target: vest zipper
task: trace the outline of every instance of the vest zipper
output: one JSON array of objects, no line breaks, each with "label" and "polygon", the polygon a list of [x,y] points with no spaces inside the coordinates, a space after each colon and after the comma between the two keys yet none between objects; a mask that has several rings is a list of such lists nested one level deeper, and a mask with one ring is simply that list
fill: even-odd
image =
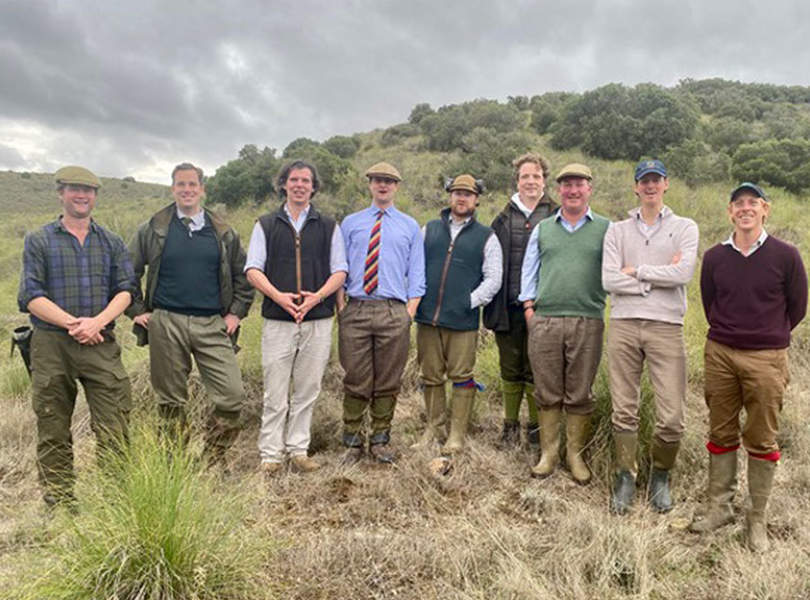
[{"label": "vest zipper", "polygon": [[297,303],[299,304],[304,300],[301,296],[302,280],[301,257],[301,240],[299,232],[295,230],[295,250],[296,272],[296,288],[298,296],[298,300]]},{"label": "vest zipper", "polygon": [[445,288],[445,284],[455,240],[451,240],[447,253],[443,267],[438,295],[437,299],[437,303],[432,322],[432,326],[436,326],[438,321]]}]

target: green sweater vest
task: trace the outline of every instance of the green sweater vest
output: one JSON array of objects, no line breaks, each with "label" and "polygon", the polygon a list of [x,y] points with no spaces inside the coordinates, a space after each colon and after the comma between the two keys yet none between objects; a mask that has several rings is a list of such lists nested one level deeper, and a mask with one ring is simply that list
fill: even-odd
[{"label": "green sweater vest", "polygon": [[549,317],[574,316],[602,319],[606,295],[601,282],[602,248],[603,239],[609,225],[608,219],[592,213],[593,220],[589,220],[575,232],[570,233],[552,216],[542,221],[538,226],[538,241],[541,265],[536,299],[536,309],[539,314]]}]

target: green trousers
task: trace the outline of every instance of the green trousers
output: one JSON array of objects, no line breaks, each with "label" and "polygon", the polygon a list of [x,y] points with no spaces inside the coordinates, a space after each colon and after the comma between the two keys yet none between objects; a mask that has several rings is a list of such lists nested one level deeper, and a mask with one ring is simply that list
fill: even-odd
[{"label": "green trousers", "polygon": [[131,401],[130,382],[121,362],[121,349],[112,338],[98,345],[81,345],[65,332],[35,328],[32,339],[32,402],[37,421],[37,456],[39,477],[47,502],[55,502],[71,496],[74,479],[71,425],[79,383],[83,386],[90,413],[91,427],[96,437],[99,458],[106,452],[117,450],[126,442]]}]

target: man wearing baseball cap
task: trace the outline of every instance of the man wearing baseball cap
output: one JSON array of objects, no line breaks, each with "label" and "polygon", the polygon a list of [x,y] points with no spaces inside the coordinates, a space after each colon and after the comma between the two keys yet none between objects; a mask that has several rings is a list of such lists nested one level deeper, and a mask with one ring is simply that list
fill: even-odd
[{"label": "man wearing baseball cap", "polygon": [[380,463],[394,463],[395,456],[389,445],[391,424],[404,368],[407,361],[411,322],[425,290],[424,246],[418,223],[394,207],[394,197],[402,179],[397,169],[384,161],[370,167],[366,172],[372,197],[371,206],[346,217],[341,224],[348,264],[348,273],[344,287],[337,295],[340,361],[345,371],[344,384],[344,423],[343,444],[348,448],[343,462],[355,463],[363,456],[366,439],[363,424],[366,412],[370,413],[371,429],[368,438],[370,455]]},{"label": "man wearing baseball cap", "polygon": [[574,481],[583,485],[590,481],[591,473],[582,456],[590,431],[590,416],[595,407],[591,390],[601,356],[605,294],[601,281],[602,245],[609,220],[591,211],[589,204],[592,191],[592,173],[586,165],[573,163],[563,167],[556,177],[561,207],[554,215],[540,222],[532,231],[523,263],[520,299],[523,303],[529,334],[529,354],[535,381],[535,394],[539,410],[541,459],[532,470],[532,477],[545,478],[552,474],[559,460],[560,430],[563,408],[566,412],[567,464]]},{"label": "man wearing baseball cap", "polygon": [[[737,486],[737,451],[741,442],[747,453],[747,471],[750,502],[747,513],[746,542],[752,551],[762,552],[768,549],[766,509],[780,452],[777,440],[779,430],[778,419],[789,377],[787,352],[792,331],[806,315],[808,296],[807,276],[799,253],[795,247],[768,234],[764,226],[772,207],[762,188],[746,181],[732,191],[727,210],[734,227],[731,237],[705,252],[701,274],[701,296],[709,328],[705,349],[705,398],[709,411],[709,508],[704,517],[693,521],[689,529],[695,532],[711,531],[734,520],[732,502]],[[744,406],[746,415],[741,429],[739,416]]]},{"label": "man wearing baseball cap", "polygon": [[443,437],[446,405],[445,390],[446,377],[452,382],[449,436],[442,449],[443,454],[451,455],[463,449],[477,385],[474,379],[477,339],[480,320],[480,307],[489,303],[500,287],[502,275],[502,254],[500,244],[492,229],[477,222],[474,215],[484,185],[470,174],[462,174],[449,181],[445,188],[449,193],[449,207],[442,210],[440,219],[430,221],[424,228],[426,267],[426,292],[416,312],[418,361],[421,369],[428,425],[419,444],[427,445]]},{"label": "man wearing baseball cap", "polygon": [[649,500],[654,510],[667,513],[672,507],[668,475],[674,464],[684,429],[684,413],[687,379],[683,321],[687,306],[686,287],[693,274],[697,260],[698,228],[693,220],[675,215],[664,203],[664,196],[669,186],[666,168],[660,160],[642,160],[635,169],[635,192],[640,205],[630,211],[628,219],[611,224],[605,236],[603,247],[602,280],[604,289],[611,294],[611,319],[607,337],[608,367],[612,405],[613,436],[616,450],[617,468],[610,509],[619,515],[627,512],[635,496],[641,374],[646,361],[655,396],[655,430],[652,445],[653,466],[649,484]]},{"label": "man wearing baseball cap", "polygon": [[131,408],[130,383],[120,358],[121,350],[113,335],[114,321],[130,303],[135,284],[133,269],[126,247],[120,237],[96,223],[91,217],[101,183],[96,175],[83,167],[69,166],[59,170],[54,174],[63,212],[56,220],[26,235],[24,242],[23,265],[18,298],[20,311],[30,313],[32,326],[32,400],[37,419],[37,465],[45,501],[50,507],[61,503],[72,507],[74,478],[71,421],[77,393],[77,380],[81,382],[90,411],[91,427],[96,436],[99,459],[107,452],[118,450],[127,437],[129,412]]}]

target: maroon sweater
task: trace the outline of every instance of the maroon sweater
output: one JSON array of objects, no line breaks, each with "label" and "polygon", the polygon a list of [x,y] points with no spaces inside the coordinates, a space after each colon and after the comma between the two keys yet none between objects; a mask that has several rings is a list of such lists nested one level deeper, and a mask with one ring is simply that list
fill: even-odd
[{"label": "maroon sweater", "polygon": [[740,349],[776,349],[789,347],[790,331],[805,317],[808,300],[808,280],[800,255],[795,247],[769,235],[763,245],[747,258],[728,245],[718,244],[707,251],[703,259],[700,284],[704,311],[710,326],[708,338],[725,345]]}]

